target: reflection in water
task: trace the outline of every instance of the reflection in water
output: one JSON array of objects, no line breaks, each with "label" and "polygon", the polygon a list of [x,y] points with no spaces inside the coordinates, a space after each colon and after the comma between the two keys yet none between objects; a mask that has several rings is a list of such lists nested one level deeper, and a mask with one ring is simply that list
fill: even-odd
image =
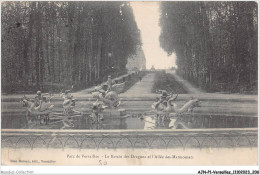
[{"label": "reflection in water", "polygon": [[[143,129],[147,130],[156,129],[173,129],[212,128],[239,128],[258,127],[257,123],[258,117],[240,116],[234,116],[212,115],[206,115],[198,114],[190,115],[186,114],[178,118],[172,118],[170,119],[162,115],[163,116],[150,115],[152,116],[127,116],[104,116],[104,120],[99,122],[93,122],[88,116],[84,116],[74,117],[69,120],[72,124],[69,125],[62,129],[83,129],[98,130],[125,129]],[[50,118],[48,125],[43,125],[37,124],[33,122],[29,123],[26,123],[26,119],[20,115],[2,115],[2,128],[17,129],[21,128],[36,129],[61,129],[64,125],[61,119]]]},{"label": "reflection in water", "polygon": [[144,128],[142,128],[146,130],[149,129],[154,129],[156,124],[156,123],[153,118],[152,116],[148,116],[146,117],[143,119],[142,119],[144,122]]},{"label": "reflection in water", "polygon": [[158,115],[156,116],[151,116],[145,117],[144,122],[145,120],[145,125],[144,129],[186,129],[188,128],[184,122],[178,118],[174,118],[170,119],[168,118],[164,115]]}]

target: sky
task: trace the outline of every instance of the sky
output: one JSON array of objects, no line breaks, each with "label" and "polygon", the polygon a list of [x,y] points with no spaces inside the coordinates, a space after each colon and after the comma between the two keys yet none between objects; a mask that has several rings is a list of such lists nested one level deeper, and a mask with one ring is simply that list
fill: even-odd
[{"label": "sky", "polygon": [[160,8],[160,6],[159,2],[142,2],[138,1],[140,2],[132,2],[130,3],[132,7],[137,25],[141,32],[141,36],[143,45],[142,46],[146,59],[146,68],[149,69],[153,66],[158,69],[166,69],[171,67],[175,67],[176,56],[173,54],[169,57],[166,52],[160,47],[159,37],[161,32],[161,29],[159,25],[160,11],[159,6]]}]

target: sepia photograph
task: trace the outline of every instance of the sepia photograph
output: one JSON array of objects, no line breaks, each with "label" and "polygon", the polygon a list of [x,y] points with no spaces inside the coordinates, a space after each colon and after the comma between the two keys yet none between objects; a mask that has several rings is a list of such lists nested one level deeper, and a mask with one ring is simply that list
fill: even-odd
[{"label": "sepia photograph", "polygon": [[[72,165],[83,166],[134,166],[138,165],[161,166],[177,166],[182,165],[184,169],[189,166],[258,166],[258,5],[257,1],[1,1],[1,165],[6,166]],[[259,168],[254,170],[236,169],[225,173],[232,174],[259,174]],[[203,174],[203,171],[193,171],[197,174]],[[5,175],[9,171],[0,171]],[[217,173],[224,174],[224,169]],[[29,174],[38,172],[24,173]]]}]

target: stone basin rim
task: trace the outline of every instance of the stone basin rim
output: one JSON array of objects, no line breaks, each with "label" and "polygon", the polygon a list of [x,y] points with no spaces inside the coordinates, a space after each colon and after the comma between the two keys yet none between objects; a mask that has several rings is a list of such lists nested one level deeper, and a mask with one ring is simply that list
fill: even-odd
[{"label": "stone basin rim", "polygon": [[131,129],[125,130],[72,130],[44,129],[1,129],[2,136],[6,134],[4,133],[15,133],[19,135],[19,134],[26,133],[33,133],[50,134],[48,133],[57,134],[64,134],[62,133],[68,134],[72,133],[70,134],[76,133],[81,134],[88,133],[99,134],[103,133],[104,135],[107,134],[128,134],[126,133],[133,134],[159,133],[166,134],[187,133],[192,134],[193,132],[198,133],[205,133],[214,132],[218,133],[227,132],[258,132],[258,128],[213,128],[209,129],[178,129],[174,130],[166,129],[146,130],[135,130]]}]

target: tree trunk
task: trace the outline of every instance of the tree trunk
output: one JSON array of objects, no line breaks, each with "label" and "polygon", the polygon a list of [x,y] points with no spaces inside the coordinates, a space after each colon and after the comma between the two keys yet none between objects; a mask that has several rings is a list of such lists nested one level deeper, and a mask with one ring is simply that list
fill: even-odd
[{"label": "tree trunk", "polygon": [[57,56],[59,61],[58,64],[58,80],[60,84],[62,77],[62,73],[63,73],[61,69],[62,69],[62,58],[61,60],[62,56],[61,43],[61,32],[60,34],[61,26],[59,22],[58,23],[57,31],[58,43],[58,54]]},{"label": "tree trunk", "polygon": [[31,47],[32,30],[33,28],[35,15],[34,14],[35,12],[34,11],[36,6],[36,2],[31,2],[30,5],[31,13],[30,11],[29,27],[28,25],[29,31],[29,33],[27,38],[25,39],[24,44],[23,60],[24,62],[24,78],[25,88],[28,85],[29,71],[30,68],[28,55],[29,49],[30,45]]},{"label": "tree trunk", "polygon": [[99,38],[98,39],[98,46],[97,61],[97,77],[99,80],[100,76],[100,64],[101,56],[102,42],[102,37],[101,37]]},{"label": "tree trunk", "polygon": [[90,28],[88,29],[90,29],[89,34],[90,39],[89,44],[89,48],[88,46],[89,50],[88,52],[89,54],[89,58],[88,56],[89,60],[88,58],[89,62],[89,80],[91,83],[92,79],[92,64],[93,60],[92,62],[93,58],[93,39],[92,34],[93,36],[92,31],[92,18],[89,20],[91,20],[90,24]]}]

